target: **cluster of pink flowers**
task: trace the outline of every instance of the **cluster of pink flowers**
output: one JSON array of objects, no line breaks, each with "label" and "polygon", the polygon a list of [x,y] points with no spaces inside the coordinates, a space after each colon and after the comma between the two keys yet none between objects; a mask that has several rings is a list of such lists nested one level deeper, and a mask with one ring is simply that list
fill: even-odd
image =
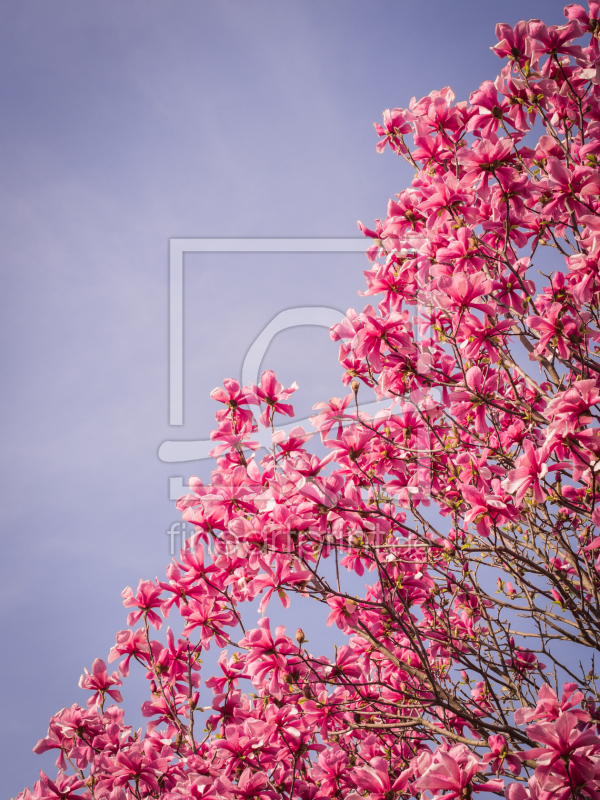
[{"label": "cluster of pink flowers", "polygon": [[[120,632],[107,660],[120,662],[111,676],[100,658],[79,682],[91,698],[55,715],[35,751],[57,750],[58,778],[44,775],[22,800],[244,798],[469,800],[475,792],[489,792],[515,800],[600,799],[600,718],[592,654],[600,645],[600,502],[597,477],[600,469],[600,26],[598,1],[588,7],[567,6],[565,25],[548,27],[539,20],[497,26],[496,54],[507,62],[499,75],[458,103],[449,87],[384,113],[378,150],[389,147],[416,170],[411,186],[389,201],[386,218],[361,229],[371,241],[364,296],[381,296],[377,307],[352,310],[333,329],[348,395],[316,404],[312,430],[276,431],[277,419],[294,414],[289,400],[297,385],[285,389],[268,370],[257,387],[228,380],[211,394],[220,404],[213,435],[216,466],[208,486],[195,477],[176,506],[197,532],[161,579],[123,592],[128,629]],[[291,594],[322,606],[328,623],[348,638],[332,658],[310,653],[304,630],[293,639],[263,616],[273,601],[289,607]],[[142,709],[149,721],[145,732],[126,727],[118,688],[134,662],[145,670],[151,692]],[[213,645],[222,649],[219,675],[201,680],[201,655]],[[153,638],[174,608],[183,619],[182,635]],[[254,629],[244,627],[244,607],[259,598],[262,618]],[[258,424],[272,429],[272,450],[259,460]],[[383,408],[372,417],[359,408],[371,390]],[[363,596],[356,596],[351,574],[371,577]]]}]

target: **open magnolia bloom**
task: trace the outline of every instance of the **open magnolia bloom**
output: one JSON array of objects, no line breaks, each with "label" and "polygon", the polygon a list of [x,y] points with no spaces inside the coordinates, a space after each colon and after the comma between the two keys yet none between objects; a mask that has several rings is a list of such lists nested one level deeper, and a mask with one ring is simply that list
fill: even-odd
[{"label": "open magnolia bloom", "polygon": [[[501,74],[458,103],[449,87],[384,114],[377,150],[389,148],[415,168],[412,183],[389,202],[386,218],[361,229],[370,242],[364,292],[379,303],[349,313],[332,331],[349,394],[315,404],[314,429],[275,430],[279,420],[294,414],[289,399],[298,386],[285,387],[267,370],[257,385],[241,386],[232,379],[211,394],[217,402],[213,474],[207,486],[194,476],[176,506],[196,531],[162,579],[123,592],[128,629],[119,632],[107,661],[120,663],[112,676],[101,658],[81,678],[90,700],[57,713],[35,751],[57,750],[58,778],[43,775],[23,800],[243,798],[466,799],[482,791],[518,800],[600,799],[600,746],[594,654],[600,643],[600,425],[600,168],[600,67],[598,2],[588,7],[567,6],[567,24],[548,27],[539,20],[497,26],[496,54],[505,61]],[[118,685],[137,666],[149,679],[145,732],[127,728]],[[307,610],[294,639],[265,616],[274,605],[287,610],[294,594]],[[330,656],[310,652],[315,607],[342,642]],[[223,647],[217,675],[201,675],[202,654]],[[273,432],[271,450],[261,458],[255,435],[261,425]],[[373,417],[360,410],[358,397],[385,402]],[[181,636],[161,630],[168,615]],[[258,607],[261,619],[248,625],[248,612]]]}]

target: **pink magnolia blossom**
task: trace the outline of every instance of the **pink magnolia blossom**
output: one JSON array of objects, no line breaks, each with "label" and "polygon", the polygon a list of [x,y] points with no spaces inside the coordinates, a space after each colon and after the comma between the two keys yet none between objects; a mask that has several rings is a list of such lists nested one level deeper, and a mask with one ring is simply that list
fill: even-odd
[{"label": "pink magnolia blossom", "polygon": [[554,689],[546,683],[541,686],[538,693],[538,702],[535,708],[520,708],[515,711],[515,720],[519,725],[535,720],[555,721],[563,713],[568,711],[580,720],[585,722],[589,720],[589,714],[583,710],[576,708],[583,698],[582,692],[578,691],[577,684],[565,682],[560,702]]},{"label": "pink magnolia blossom", "polygon": [[490,48],[501,58],[507,57],[515,61],[521,66],[529,56],[530,52],[530,41],[527,36],[528,32],[528,26],[527,22],[524,21],[517,23],[514,29],[505,23],[499,23],[496,27],[496,36],[500,43]]},{"label": "pink magnolia blossom", "polygon": [[259,419],[262,424],[267,427],[272,423],[274,414],[278,413],[289,416],[294,416],[293,407],[289,404],[280,401],[287,399],[292,393],[298,389],[298,385],[294,382],[290,388],[284,389],[282,384],[278,382],[274,373],[270,370],[266,370],[261,376],[260,385],[251,387],[255,398],[251,402],[265,403],[266,407]]},{"label": "pink magnolia blossom", "polygon": [[355,779],[359,788],[366,789],[369,793],[369,797],[373,800],[384,800],[395,793],[403,790],[407,787],[410,770],[403,771],[394,779],[390,779],[388,766],[382,757],[376,757],[372,759],[370,766],[357,768],[355,771]]},{"label": "pink magnolia blossom", "polygon": [[93,662],[91,674],[84,667],[84,673],[80,678],[79,683],[79,687],[85,690],[90,690],[95,693],[87,700],[88,707],[92,707],[97,704],[102,705],[106,694],[116,702],[122,702],[122,695],[118,690],[110,687],[117,686],[121,686],[122,682],[117,673],[108,674],[105,662],[98,658]]},{"label": "pink magnolia blossom", "polygon": [[502,482],[502,486],[507,493],[515,495],[515,504],[520,506],[527,491],[531,486],[534,500],[539,503],[543,502],[546,496],[546,492],[542,486],[541,482],[548,473],[569,465],[561,463],[548,466],[549,450],[544,447],[536,449],[530,441],[525,441],[524,446],[524,453],[516,460],[516,469],[512,470]]},{"label": "pink magnolia blossom", "polygon": [[489,765],[493,773],[505,772],[505,767],[513,774],[518,776],[521,772],[521,761],[516,755],[509,753],[508,744],[505,737],[501,735],[493,735],[488,738],[489,753],[484,754],[481,764],[485,766]]},{"label": "pink magnolia blossom", "polygon": [[228,410],[221,411],[217,412],[217,420],[220,421],[230,414],[237,420],[242,423],[252,422],[252,413],[250,409],[242,407],[257,401],[252,391],[246,388],[241,389],[238,381],[231,379],[226,379],[223,383],[224,388],[217,387],[210,394],[211,398],[226,405]]},{"label": "pink magnolia blossom", "polygon": [[377,152],[382,153],[387,144],[393,152],[402,153],[408,151],[402,140],[402,135],[410,132],[411,128],[410,121],[411,117],[404,110],[395,108],[394,110],[386,109],[383,113],[383,126],[373,123],[377,133],[381,138],[377,145]]},{"label": "pink magnolia blossom", "polygon": [[149,623],[153,625],[157,630],[162,626],[162,620],[153,609],[161,606],[160,596],[162,592],[162,588],[147,580],[140,580],[136,594],[134,594],[131,588],[127,587],[123,590],[122,595],[124,599],[123,604],[126,607],[134,607],[139,610],[130,612],[127,618],[127,625],[134,626],[140,618],[147,617]]},{"label": "pink magnolia blossom", "polygon": [[327,602],[332,610],[327,619],[327,625],[330,626],[335,623],[341,630],[346,630],[349,624],[356,624],[358,617],[358,605],[351,600],[341,597],[330,597]]},{"label": "pink magnolia blossom", "polygon": [[456,745],[446,752],[439,748],[434,755],[431,765],[417,781],[414,786],[420,790],[433,790],[437,793],[443,791],[445,800],[452,800],[466,796],[465,789],[473,792],[488,791],[497,792],[502,790],[505,784],[501,779],[494,779],[481,783],[474,783],[473,779],[480,769],[480,763],[477,757],[467,751],[463,745]]},{"label": "pink magnolia blossom", "polygon": [[130,663],[131,657],[138,657],[145,661],[149,654],[149,650],[144,633],[140,628],[136,631],[128,630],[120,631],[116,637],[116,643],[109,652],[108,661],[110,663],[114,661],[122,655],[127,657],[117,665],[120,673],[124,678],[129,675]]},{"label": "pink magnolia blossom", "polygon": [[292,570],[289,565],[278,560],[276,573],[267,568],[266,573],[260,575],[253,579],[252,588],[254,592],[262,592],[266,587],[268,590],[264,595],[259,606],[259,612],[263,615],[273,593],[277,591],[279,597],[284,608],[288,608],[290,604],[290,600],[283,588],[286,585],[292,585],[306,583],[311,579],[312,575],[308,570]]}]

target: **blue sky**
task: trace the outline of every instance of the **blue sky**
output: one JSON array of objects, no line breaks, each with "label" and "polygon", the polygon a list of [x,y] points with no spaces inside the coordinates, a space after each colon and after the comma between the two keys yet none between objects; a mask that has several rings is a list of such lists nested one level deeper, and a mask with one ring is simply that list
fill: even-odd
[{"label": "blue sky", "polygon": [[[163,572],[169,559],[167,529],[179,518],[168,498],[168,477],[209,474],[206,463],[169,465],[159,462],[157,450],[163,440],[206,438],[214,411],[207,393],[225,377],[239,377],[243,357],[255,336],[279,311],[297,305],[361,306],[362,256],[188,256],[185,264],[186,425],[177,429],[168,426],[168,244],[170,237],[356,237],[356,223],[384,215],[388,197],[408,185],[410,172],[397,157],[376,155],[373,124],[384,110],[450,84],[461,100],[502,65],[491,52],[495,22],[542,16],[547,23],[562,23],[562,3],[545,0],[410,3],[405,0],[290,1],[108,0],[101,2],[24,0],[0,6],[0,174],[2,294],[2,536],[0,702],[3,797],[13,795],[53,761],[30,753],[53,712],[86,696],[76,686],[83,667],[106,654],[126,619],[119,592],[127,585]],[[296,409],[303,415],[318,400],[341,393],[335,347],[321,328],[286,330],[273,341],[263,365],[300,384]]]}]

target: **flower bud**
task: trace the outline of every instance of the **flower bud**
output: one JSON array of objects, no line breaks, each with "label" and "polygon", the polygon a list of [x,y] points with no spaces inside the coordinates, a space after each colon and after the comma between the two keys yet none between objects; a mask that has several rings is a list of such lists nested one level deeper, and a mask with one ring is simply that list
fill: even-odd
[{"label": "flower bud", "polygon": [[305,635],[302,629],[298,627],[295,637],[299,647],[301,647],[303,643],[307,641],[305,637]]}]

